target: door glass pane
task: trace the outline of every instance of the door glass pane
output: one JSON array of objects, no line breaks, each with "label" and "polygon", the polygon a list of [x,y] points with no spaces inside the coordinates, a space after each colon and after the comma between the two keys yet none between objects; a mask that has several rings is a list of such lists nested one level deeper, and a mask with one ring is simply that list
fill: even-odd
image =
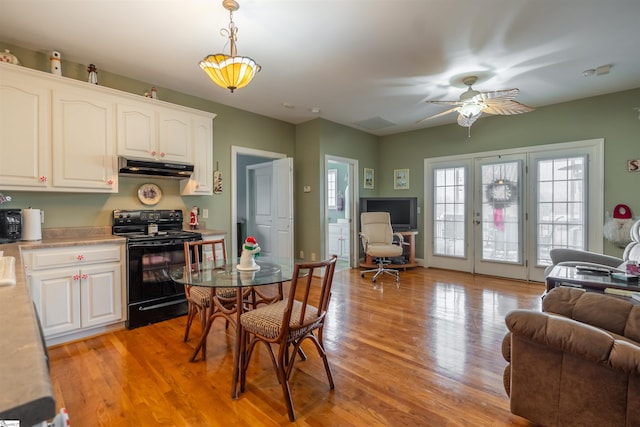
[{"label": "door glass pane", "polygon": [[443,255],[457,257],[466,257],[465,230],[466,219],[465,214],[465,181],[465,167],[438,168],[434,170],[434,228],[433,253],[437,255]]},{"label": "door glass pane", "polygon": [[587,207],[586,194],[586,169],[587,160],[586,156],[569,157],[541,160],[537,161],[537,181],[536,185],[539,202],[537,208],[537,265],[551,265],[550,250],[555,247],[582,249],[586,249],[586,216],[585,211]]},{"label": "door glass pane", "polygon": [[521,216],[520,191],[521,161],[487,164],[481,165],[482,203],[482,260],[515,263],[520,264],[522,259],[521,240]]}]

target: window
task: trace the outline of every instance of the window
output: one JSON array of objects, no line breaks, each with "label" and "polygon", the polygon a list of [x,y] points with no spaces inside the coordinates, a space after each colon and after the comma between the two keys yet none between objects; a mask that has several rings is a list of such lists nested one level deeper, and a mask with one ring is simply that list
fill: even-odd
[{"label": "window", "polygon": [[434,248],[434,254],[458,257],[464,257],[466,244],[465,239],[465,226],[466,222],[465,213],[465,167],[447,167],[434,169]]},{"label": "window", "polygon": [[327,172],[327,205],[328,209],[337,209],[337,169],[329,169]]},{"label": "window", "polygon": [[557,158],[538,161],[536,166],[537,172],[537,181],[536,185],[538,198],[537,211],[537,261],[539,265],[547,265],[551,264],[549,253],[552,248],[557,247],[587,250],[586,233],[586,182],[585,172],[587,161],[586,156],[574,156]]}]

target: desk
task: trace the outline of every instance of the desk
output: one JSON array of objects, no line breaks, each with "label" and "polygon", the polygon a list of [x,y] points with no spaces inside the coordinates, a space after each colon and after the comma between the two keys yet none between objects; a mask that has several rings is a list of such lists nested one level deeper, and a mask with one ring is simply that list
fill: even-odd
[{"label": "desk", "polygon": [[608,289],[614,289],[626,291],[640,292],[640,285],[637,283],[631,283],[621,280],[617,280],[606,274],[595,274],[579,273],[575,267],[567,266],[555,266],[546,278],[546,293],[552,289],[559,286],[568,286],[583,289],[588,291],[604,293]]},{"label": "desk", "polygon": [[[239,374],[243,361],[243,355],[240,350],[241,330],[240,317],[244,310],[244,290],[249,289],[259,297],[254,303],[266,303],[283,298],[282,282],[291,281],[294,265],[294,259],[271,258],[259,256],[255,258],[256,262],[261,268],[257,271],[238,271],[237,266],[239,260],[231,260],[226,263],[220,262],[215,263],[211,261],[202,263],[199,270],[184,272],[184,267],[175,270],[172,275],[177,283],[214,288],[236,288],[236,304],[235,319],[225,315],[221,315],[235,324],[236,336],[232,391],[231,395],[234,400],[238,397],[238,390]],[[203,325],[203,332],[191,359],[193,361],[205,342],[213,321],[216,315],[213,311],[214,302],[213,293],[210,308],[211,312],[205,325]],[[267,297],[255,288],[272,284],[279,284],[278,295],[272,298]]]}]

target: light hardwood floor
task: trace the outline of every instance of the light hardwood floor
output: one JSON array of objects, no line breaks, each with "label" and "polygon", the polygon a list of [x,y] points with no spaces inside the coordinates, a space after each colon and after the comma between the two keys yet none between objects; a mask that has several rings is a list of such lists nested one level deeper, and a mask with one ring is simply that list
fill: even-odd
[{"label": "light hardwood floor", "polygon": [[[321,362],[312,345],[306,346],[308,361],[298,361],[291,380],[298,425],[309,426],[530,426],[527,421],[510,413],[508,400],[502,384],[502,374],[506,363],[501,354],[501,342],[506,330],[503,316],[514,308],[540,309],[543,284],[520,282],[436,269],[415,268],[401,273],[400,289],[391,279],[381,279],[375,287],[368,276],[361,280],[358,269],[336,272],[325,337],[325,342],[336,386],[331,392]],[[186,319],[182,317],[140,328],[119,331],[81,341],[50,348],[51,375],[58,408],[66,407],[74,427],[109,426],[257,426],[290,425],[280,388],[266,351],[262,347],[253,357],[247,380],[247,390],[236,401],[230,398],[234,330],[225,331],[223,322],[217,321],[209,336],[207,361],[188,362],[200,328],[196,323],[189,343],[181,342]]]}]

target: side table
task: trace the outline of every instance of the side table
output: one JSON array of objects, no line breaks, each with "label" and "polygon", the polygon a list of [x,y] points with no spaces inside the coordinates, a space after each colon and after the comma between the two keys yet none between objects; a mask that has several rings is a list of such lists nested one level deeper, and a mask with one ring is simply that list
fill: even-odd
[{"label": "side table", "polygon": [[591,274],[584,272],[579,272],[575,267],[569,266],[555,266],[546,278],[546,289],[545,294],[555,287],[566,286],[582,289],[589,292],[612,293],[610,294],[629,296],[631,292],[636,292],[640,294],[640,283],[631,283],[626,281],[613,279],[610,275],[597,273]]}]

